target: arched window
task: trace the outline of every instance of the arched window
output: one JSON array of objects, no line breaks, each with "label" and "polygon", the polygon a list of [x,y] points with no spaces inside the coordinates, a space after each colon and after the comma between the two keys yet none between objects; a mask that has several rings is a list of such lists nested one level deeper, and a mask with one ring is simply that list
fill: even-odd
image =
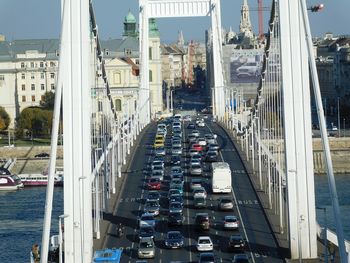
[{"label": "arched window", "polygon": [[115,102],[115,107],[116,111],[120,111],[119,112],[123,109],[121,109],[121,99],[116,99]]}]

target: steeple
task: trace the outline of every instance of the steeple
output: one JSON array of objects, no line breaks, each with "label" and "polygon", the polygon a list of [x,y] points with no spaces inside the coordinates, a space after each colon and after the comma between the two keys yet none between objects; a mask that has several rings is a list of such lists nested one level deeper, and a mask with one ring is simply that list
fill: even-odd
[{"label": "steeple", "polygon": [[128,14],[125,16],[124,21],[124,28],[123,37],[137,37],[138,35],[138,33],[136,29],[136,19],[134,15],[132,14],[130,10],[129,10]]},{"label": "steeple", "polygon": [[240,29],[240,33],[242,33],[247,37],[253,37],[253,33],[251,24],[250,20],[249,7],[247,1],[248,0],[244,0],[241,8],[241,12]]},{"label": "steeple", "polygon": [[178,41],[177,42],[178,46],[183,47],[184,45],[184,39],[182,30],[178,32]]},{"label": "steeple", "polygon": [[150,18],[149,21],[149,37],[160,37],[160,34],[156,23],[156,19],[154,18]]}]

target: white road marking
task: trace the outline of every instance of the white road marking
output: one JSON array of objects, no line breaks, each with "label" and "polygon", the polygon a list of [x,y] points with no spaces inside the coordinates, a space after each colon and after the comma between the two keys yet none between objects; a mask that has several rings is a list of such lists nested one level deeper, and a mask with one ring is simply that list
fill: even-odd
[{"label": "white road marking", "polygon": [[[242,216],[241,217],[241,213],[238,205],[237,207],[237,211],[239,215],[240,220],[243,231],[248,244],[249,247],[249,241],[246,231]],[[233,197],[235,201],[235,203],[237,203],[237,199],[235,194],[234,191],[233,187],[231,185],[231,189]],[[252,252],[250,252],[252,260],[253,260],[253,263],[255,263],[255,260]],[[224,162],[223,154],[222,156],[221,150],[219,153],[221,157],[221,158]],[[208,127],[211,133],[213,133],[209,126]],[[250,248],[248,249],[251,251],[253,251]]]}]

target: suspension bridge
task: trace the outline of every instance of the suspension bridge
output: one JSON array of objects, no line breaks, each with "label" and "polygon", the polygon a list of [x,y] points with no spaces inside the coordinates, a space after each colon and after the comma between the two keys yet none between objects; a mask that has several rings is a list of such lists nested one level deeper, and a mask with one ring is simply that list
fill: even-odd
[{"label": "suspension bridge", "polygon": [[[244,105],[240,91],[228,88],[225,84],[223,63],[220,0],[139,0],[139,28],[140,66],[139,88],[132,95],[135,99],[128,103],[121,114],[116,111],[109,84],[92,1],[64,0],[62,4],[59,70],[56,91],[51,154],[44,226],[42,241],[41,263],[47,262],[50,233],[52,202],[56,156],[60,110],[62,104],[64,144],[64,214],[62,218],[64,222],[64,262],[93,262],[93,240],[104,238],[99,226],[104,212],[108,212],[110,197],[118,191],[116,184],[126,175],[125,191],[134,191],[130,172],[122,175],[122,167],[127,163],[132,147],[139,147],[133,143],[141,140],[140,136],[148,136],[155,124],[151,113],[149,75],[149,18],[186,17],[208,16],[211,20],[212,76],[211,97],[214,117],[218,123],[207,125],[209,129],[221,135],[221,139],[233,138],[238,144],[234,146],[231,141],[225,141],[229,148],[223,149],[222,159],[235,161],[244,159],[251,169],[249,182],[245,167],[233,171],[234,176],[245,174],[241,187],[255,181],[255,191],[264,193],[266,197],[266,209],[272,211],[276,220],[277,230],[266,233],[274,249],[276,236],[284,234],[287,238],[289,259],[301,262],[320,258],[318,238],[325,237],[338,248],[341,263],[350,262],[348,258],[349,245],[344,238],[328,143],[315,62],[312,51],[312,42],[305,0],[293,1],[272,1],[272,5],[264,54],[254,104]],[[328,232],[317,224],[316,215],[312,149],[309,76],[311,80],[318,111],[334,215],[336,219],[336,233]],[[268,244],[249,230],[244,230],[251,252],[253,262],[283,262],[283,257],[278,249],[267,255],[254,253],[254,249]],[[257,225],[266,221],[264,212],[255,211]],[[246,200],[236,200],[236,205],[252,202],[259,204],[257,198]],[[241,206],[241,222],[250,221],[244,217],[250,215]],[[187,251],[192,262],[191,248]],[[192,239],[189,233],[189,247]],[[271,228],[264,225],[265,230]],[[217,230],[216,237],[220,240]]]}]

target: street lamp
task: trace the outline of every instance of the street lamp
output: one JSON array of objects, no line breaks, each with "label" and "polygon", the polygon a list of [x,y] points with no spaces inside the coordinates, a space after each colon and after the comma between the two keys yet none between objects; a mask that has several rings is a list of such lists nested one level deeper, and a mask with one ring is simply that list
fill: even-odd
[{"label": "street lamp", "polygon": [[328,243],[327,236],[327,212],[326,207],[316,207],[316,209],[323,210],[324,212],[324,221],[325,219],[324,224],[324,255],[325,263],[328,263],[328,252],[327,248],[328,244],[326,243]]},{"label": "street lamp", "polygon": [[68,215],[64,214],[63,214],[59,216],[59,235],[58,240],[59,238],[58,242],[59,241],[58,247],[59,251],[59,263],[60,263],[64,262],[62,260],[62,242],[63,244],[62,235],[62,224],[61,220],[68,217]]},{"label": "street lamp", "polygon": [[173,112],[173,94],[174,90],[172,89],[170,92],[170,110],[172,114]]}]

